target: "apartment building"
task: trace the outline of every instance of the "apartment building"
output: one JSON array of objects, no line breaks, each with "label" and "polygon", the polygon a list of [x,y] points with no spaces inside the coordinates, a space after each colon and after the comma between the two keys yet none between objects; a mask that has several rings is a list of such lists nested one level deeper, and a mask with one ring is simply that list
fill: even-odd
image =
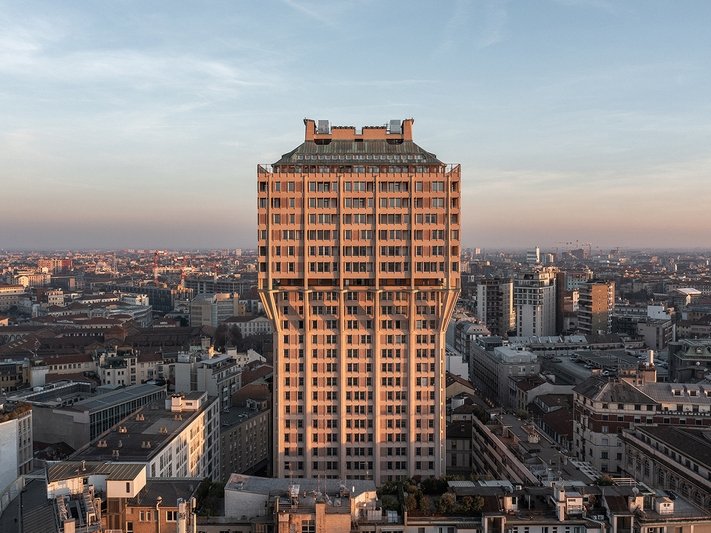
[{"label": "apartment building", "polygon": [[556,334],[556,268],[539,268],[518,274],[514,280],[514,305],[516,313],[516,336],[550,336]]},{"label": "apartment building", "polygon": [[496,278],[492,279],[485,279],[477,284],[477,317],[486,324],[492,335],[506,337],[510,331],[515,330],[515,318],[513,290],[513,281],[509,279]]},{"label": "apartment building", "polygon": [[711,508],[711,433],[709,429],[666,426],[641,426],[628,430],[624,430],[621,439],[623,443],[625,459],[623,470],[628,476],[655,487],[677,491],[684,497],[707,509]]},{"label": "apartment building", "polygon": [[75,460],[141,463],[147,465],[147,475],[152,478],[191,477],[216,481],[220,479],[220,443],[219,439],[220,417],[219,405],[215,397],[209,397],[204,391],[173,395],[162,400],[155,401],[120,422],[115,427],[99,436],[95,441],[76,452],[71,458]]},{"label": "apartment building", "polygon": [[612,332],[612,315],[614,310],[615,298],[615,285],[614,281],[591,281],[586,283],[582,283],[579,287],[578,327],[582,333],[593,334],[608,334]]},{"label": "apartment building", "polygon": [[573,450],[578,458],[589,462],[603,472],[621,472],[624,464],[624,448],[621,436],[624,430],[631,430],[642,425],[649,426],[653,425],[703,428],[707,430],[711,427],[711,390],[707,384],[659,383],[642,379],[639,383],[627,378],[609,379],[605,377],[592,377],[574,388],[574,421]]},{"label": "apartment building", "polygon": [[371,477],[377,482],[416,475],[439,476],[445,472],[445,334],[460,288],[460,166],[447,165],[412,141],[413,119],[395,120],[382,127],[330,127],[328,121],[305,120],[305,141],[274,164],[258,166],[259,295],[275,329],[274,404],[275,476],[346,478]]}]

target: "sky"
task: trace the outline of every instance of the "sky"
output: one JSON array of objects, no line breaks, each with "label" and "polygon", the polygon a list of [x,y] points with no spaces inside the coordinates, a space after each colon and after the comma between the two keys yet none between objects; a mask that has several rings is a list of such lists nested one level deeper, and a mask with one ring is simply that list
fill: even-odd
[{"label": "sky", "polygon": [[487,248],[553,247],[566,242],[590,242],[594,246],[711,247],[711,14],[711,2],[642,0],[300,1],[0,1],[0,248],[254,248],[256,237],[256,164],[273,162],[303,142],[303,118],[327,119],[336,125],[381,125],[393,118],[414,117],[414,141],[447,163],[462,163],[463,245]]}]

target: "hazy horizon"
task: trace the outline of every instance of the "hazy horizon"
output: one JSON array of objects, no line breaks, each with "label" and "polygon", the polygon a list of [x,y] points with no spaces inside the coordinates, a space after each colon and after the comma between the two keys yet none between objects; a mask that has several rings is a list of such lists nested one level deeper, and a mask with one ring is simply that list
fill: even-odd
[{"label": "hazy horizon", "polygon": [[711,70],[710,3],[605,0],[461,1],[444,4],[411,1],[309,2],[302,1],[181,3],[0,2],[0,249],[247,248],[256,247],[256,165],[274,161],[303,142],[303,118],[328,119],[335,125],[380,125],[392,118],[415,117],[414,141],[444,161],[462,163],[463,245],[488,249],[554,248],[561,242],[591,242],[594,248],[711,249],[711,210],[695,199],[711,198]]}]

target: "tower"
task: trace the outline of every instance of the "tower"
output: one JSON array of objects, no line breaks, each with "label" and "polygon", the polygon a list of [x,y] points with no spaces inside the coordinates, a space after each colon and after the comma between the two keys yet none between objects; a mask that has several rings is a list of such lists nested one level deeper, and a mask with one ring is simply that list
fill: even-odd
[{"label": "tower", "polygon": [[258,166],[259,294],[275,330],[274,389],[274,475],[299,477],[372,478],[376,483],[417,474],[439,476],[445,472],[445,332],[460,290],[460,165],[447,165],[412,142],[412,119],[391,121],[387,127],[331,127],[327,121],[306,120],[305,142],[271,165]]},{"label": "tower", "polygon": [[593,280],[581,285],[580,289],[578,317],[579,328],[582,333],[595,334],[599,333],[606,334],[611,333],[612,329],[612,314],[614,310],[615,290],[615,285],[614,281]]},{"label": "tower", "polygon": [[550,267],[539,267],[517,274],[514,283],[514,305],[516,309],[516,328],[517,336],[550,336],[556,334],[556,277],[557,269]]}]

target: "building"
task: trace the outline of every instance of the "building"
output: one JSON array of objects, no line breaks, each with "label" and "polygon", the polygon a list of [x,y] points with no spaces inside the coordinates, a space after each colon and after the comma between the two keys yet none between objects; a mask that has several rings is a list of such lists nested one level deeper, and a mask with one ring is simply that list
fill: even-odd
[{"label": "building", "polygon": [[9,402],[0,403],[0,494],[20,476],[32,471],[33,452],[32,409],[28,404]]},{"label": "building", "polygon": [[612,316],[615,306],[615,285],[614,281],[601,281],[597,280],[581,284],[579,289],[578,314],[578,328],[582,333],[593,334],[608,334],[612,332]]},{"label": "building", "polygon": [[174,364],[175,392],[186,392],[199,391],[206,392],[211,396],[217,397],[221,409],[228,409],[231,404],[231,397],[241,386],[241,369],[234,357],[229,355],[192,353],[180,353],[177,360]]},{"label": "building", "polygon": [[259,386],[247,385],[247,389],[256,389],[257,394],[248,394],[242,405],[234,406],[227,411],[222,411],[220,434],[221,445],[220,449],[221,457],[221,479],[226,481],[232,473],[245,474],[251,474],[268,469],[271,458],[271,436],[272,412],[269,403],[268,391],[264,394]]},{"label": "building", "polygon": [[165,388],[150,384],[134,385],[97,395],[91,395],[91,385],[84,383],[58,383],[45,386],[43,390],[24,397],[23,401],[31,404],[33,408],[34,438],[43,443],[65,443],[74,449],[84,446],[143,406],[165,396]]},{"label": "building", "polygon": [[510,331],[514,330],[516,326],[516,315],[514,310],[513,283],[511,279],[494,278],[481,280],[477,285],[477,315],[482,322],[486,324],[492,335],[506,337]]},{"label": "building", "polygon": [[574,388],[574,432],[573,451],[578,458],[589,462],[602,472],[621,472],[624,464],[622,435],[623,430],[631,430],[642,425],[681,426],[711,429],[711,399],[707,385],[650,382],[644,379],[636,383],[628,378],[610,379],[606,377],[593,377]]},{"label": "building", "polygon": [[202,480],[196,478],[163,480],[147,478],[146,465],[141,463],[117,463],[98,461],[65,461],[51,464],[46,469],[46,496],[51,502],[55,520],[45,524],[42,531],[51,532],[57,531],[55,524],[65,533],[72,531],[89,533],[94,532],[123,531],[135,533],[154,533],[158,531],[194,531],[196,521],[193,496]]},{"label": "building", "polygon": [[669,344],[669,380],[679,382],[695,382],[703,380],[707,375],[711,374],[711,339],[683,339]]},{"label": "building", "polygon": [[219,439],[220,413],[218,402],[202,391],[184,394],[173,394],[163,400],[157,400],[125,418],[113,428],[103,433],[96,440],[71,455],[72,460],[127,462],[146,464],[147,475],[153,478],[207,478],[217,482],[220,478],[220,443]]},{"label": "building", "polygon": [[[350,532],[353,523],[367,520],[369,516],[385,523],[383,510],[377,507],[376,487],[372,481],[344,479],[346,480],[283,478],[265,478],[233,474],[225,485],[224,518],[219,516],[221,523],[230,524],[238,520],[255,523],[258,531],[271,531],[275,533],[304,532]],[[208,527],[209,519],[198,523],[199,531],[219,531]],[[222,525],[221,530],[227,529]]]},{"label": "building", "polygon": [[471,350],[471,345],[476,342],[476,339],[482,336],[490,336],[491,334],[487,327],[476,319],[472,318],[465,318],[450,322],[450,330],[453,330],[454,349],[463,356],[465,360],[469,360],[469,354]]},{"label": "building", "polygon": [[637,335],[643,339],[646,346],[657,351],[665,350],[671,342],[675,341],[675,326],[671,319],[653,319],[649,318],[637,323]]},{"label": "building", "polygon": [[10,309],[19,305],[21,299],[29,296],[25,291],[25,287],[22,285],[12,285],[0,284],[0,311],[7,311]]},{"label": "building", "polygon": [[556,334],[556,270],[551,267],[547,267],[520,273],[514,278],[514,305],[516,313],[516,336],[550,336]]},{"label": "building", "polygon": [[258,166],[259,295],[274,326],[275,476],[371,477],[377,482],[416,475],[439,476],[445,472],[444,388],[446,331],[460,288],[460,165],[447,165],[412,142],[412,119],[391,121],[388,127],[364,127],[359,134],[354,127],[329,127],[328,121],[305,120],[305,141],[271,166]]},{"label": "building", "polygon": [[466,476],[471,474],[473,465],[472,458],[472,422],[469,420],[458,420],[448,423],[447,428],[446,440],[447,442],[447,471],[448,475],[462,475]]},{"label": "building", "polygon": [[216,327],[221,323],[234,316],[244,314],[244,310],[239,301],[237,294],[231,293],[220,293],[216,294],[198,294],[190,303],[190,326],[209,326]]},{"label": "building", "polygon": [[246,315],[248,316],[232,317],[225,321],[225,325],[229,328],[237,328],[240,332],[241,336],[245,337],[253,335],[264,335],[273,334],[273,328],[271,320],[264,316]]},{"label": "building", "polygon": [[522,377],[537,376],[540,371],[538,356],[520,347],[503,346],[499,337],[483,337],[473,344],[470,354],[470,369],[471,381],[476,384],[482,395],[502,406],[515,407],[518,399],[510,381],[511,377]]},{"label": "building", "polygon": [[251,288],[255,287],[257,284],[256,274],[244,272],[236,276],[227,277],[209,276],[188,276],[185,280],[185,287],[194,291],[195,294],[237,293],[240,294],[246,293]]},{"label": "building", "polygon": [[125,292],[133,294],[143,294],[148,296],[150,304],[153,310],[162,313],[167,313],[173,310],[177,301],[189,299],[194,294],[192,289],[188,288],[168,288],[152,286],[138,286],[127,284],[118,284],[108,283],[102,285],[103,290]]},{"label": "building", "polygon": [[711,509],[711,430],[707,429],[666,426],[640,426],[629,430],[624,430],[621,439],[623,443],[625,460],[623,470],[628,476],[654,487],[676,491],[682,496],[707,509]]}]

